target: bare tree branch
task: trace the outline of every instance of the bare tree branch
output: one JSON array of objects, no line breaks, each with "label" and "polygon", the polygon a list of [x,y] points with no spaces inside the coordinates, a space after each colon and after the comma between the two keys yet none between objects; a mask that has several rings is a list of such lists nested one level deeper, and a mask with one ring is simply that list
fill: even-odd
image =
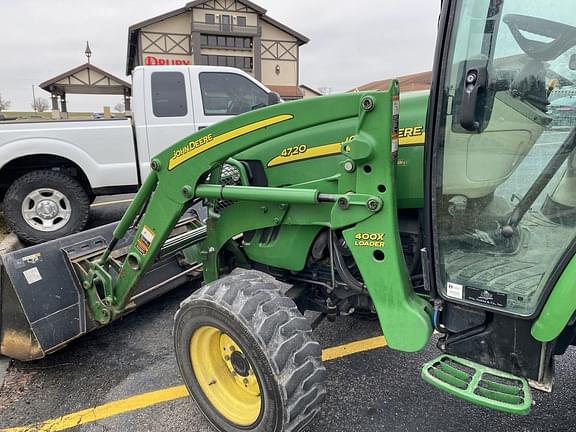
[{"label": "bare tree branch", "polygon": [[32,108],[37,112],[45,112],[49,107],[50,106],[48,100],[44,98],[39,97],[34,100],[34,101],[31,105]]},{"label": "bare tree branch", "polygon": [[10,105],[11,105],[11,101],[4,98],[3,98],[1,94],[0,95],[0,112],[5,110],[9,109]]}]

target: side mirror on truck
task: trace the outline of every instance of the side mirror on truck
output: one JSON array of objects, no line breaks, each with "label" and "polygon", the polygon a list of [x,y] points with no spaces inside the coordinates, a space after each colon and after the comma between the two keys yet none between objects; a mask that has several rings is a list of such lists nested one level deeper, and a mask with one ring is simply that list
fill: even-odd
[{"label": "side mirror on truck", "polygon": [[267,106],[275,105],[280,103],[283,101],[282,100],[280,96],[277,92],[271,91],[273,92],[268,93],[268,101]]}]

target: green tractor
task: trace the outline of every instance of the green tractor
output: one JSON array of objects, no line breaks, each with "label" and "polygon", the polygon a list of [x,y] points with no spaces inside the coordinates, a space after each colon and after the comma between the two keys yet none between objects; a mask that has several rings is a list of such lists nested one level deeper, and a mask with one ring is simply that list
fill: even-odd
[{"label": "green tractor", "polygon": [[[431,94],[400,95],[396,81],[384,92],[346,94],[268,106],[201,130],[153,159],[152,172],[114,232],[110,227],[9,254],[4,260],[1,348],[4,353],[26,360],[43,356],[88,331],[108,323],[186,279],[203,276],[204,285],[182,303],[174,322],[175,355],[186,387],[210,422],[220,431],[299,431],[314,418],[325,395],[321,350],[311,330],[320,320],[353,314],[375,314],[390,348],[410,353],[423,349],[437,330],[441,355],[423,366],[422,377],[439,388],[474,403],[511,413],[528,414],[532,403],[530,388],[551,389],[554,358],[575,343],[576,279],[576,121],[568,127],[553,127],[547,109],[556,84],[576,89],[576,11],[571,0],[547,2],[533,0],[443,0]],[[203,200],[208,210],[205,222],[186,211]],[[308,310],[318,313],[314,322],[302,315]],[[8,306],[19,312],[6,319]]]}]

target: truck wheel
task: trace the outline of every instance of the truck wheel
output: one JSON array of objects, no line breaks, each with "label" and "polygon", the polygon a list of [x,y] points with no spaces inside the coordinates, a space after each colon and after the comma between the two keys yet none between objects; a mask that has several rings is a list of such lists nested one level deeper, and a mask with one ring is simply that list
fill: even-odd
[{"label": "truck wheel", "polygon": [[254,271],[243,271],[234,273],[207,285],[183,302],[175,317],[174,331],[176,358],[181,374],[190,394],[209,421],[220,431],[298,432],[315,416],[325,395],[324,383],[326,371],[322,363],[320,346],[312,337],[310,324],[298,311],[293,301],[280,293],[279,283],[266,274]]},{"label": "truck wheel", "polygon": [[87,193],[77,180],[60,172],[47,170],[29,172],[18,179],[8,188],[3,203],[4,216],[9,227],[22,240],[34,244],[58,238],[81,231],[85,226],[88,220],[90,205]]}]

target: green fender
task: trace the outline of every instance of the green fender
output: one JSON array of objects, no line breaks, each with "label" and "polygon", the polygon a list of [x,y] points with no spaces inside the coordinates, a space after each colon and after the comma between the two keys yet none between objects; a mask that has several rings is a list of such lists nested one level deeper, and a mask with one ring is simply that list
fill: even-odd
[{"label": "green fender", "polygon": [[563,272],[553,289],[540,315],[533,325],[531,332],[532,336],[537,340],[543,342],[550,342],[559,336],[570,320],[576,310],[576,297],[575,293],[576,275],[576,256],[574,256]]}]

